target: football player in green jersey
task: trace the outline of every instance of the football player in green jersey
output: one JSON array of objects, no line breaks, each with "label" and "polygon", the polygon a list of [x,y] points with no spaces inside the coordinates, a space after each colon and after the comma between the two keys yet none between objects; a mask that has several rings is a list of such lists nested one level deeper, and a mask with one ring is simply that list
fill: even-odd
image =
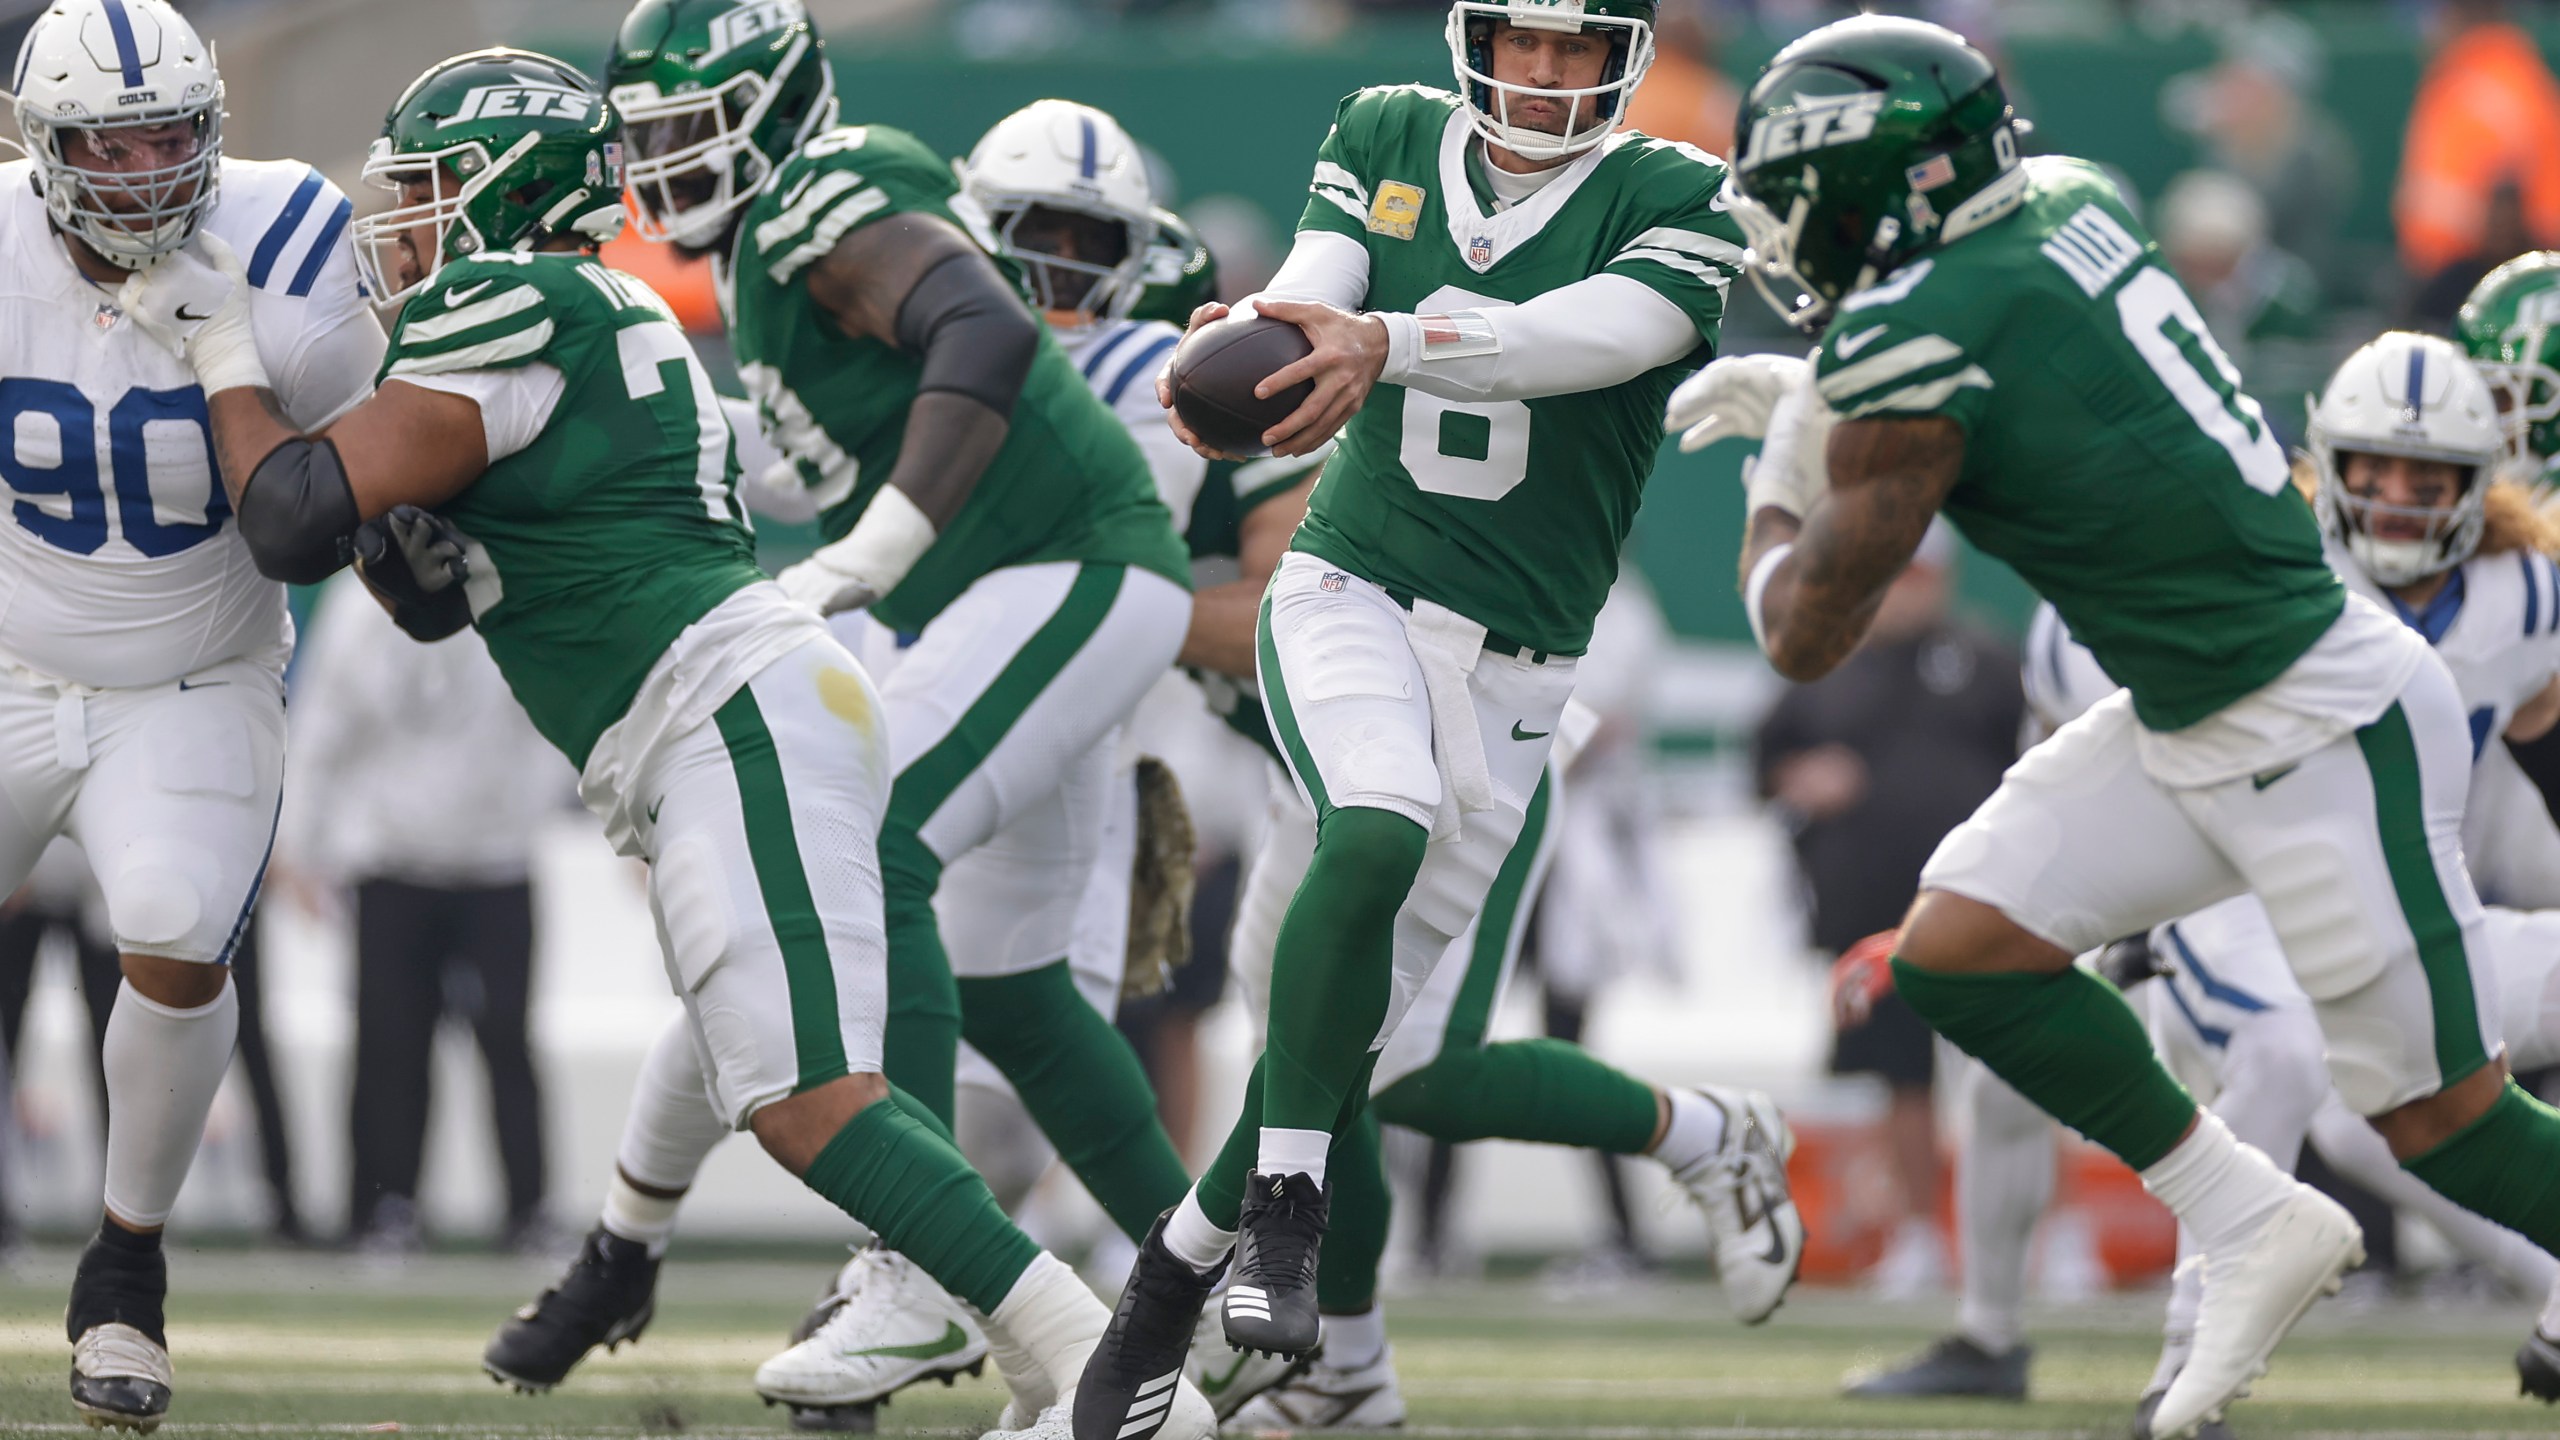
[{"label": "football player in green jersey", "polygon": [[[1226,1336],[1241,1348],[1301,1354],[1317,1341],[1316,1276],[1329,1149],[1363,1107],[1374,1057],[1494,885],[1533,806],[1559,717],[1659,443],[1650,406],[1712,352],[1740,235],[1714,204],[1723,166],[1703,152],[1615,128],[1652,55],[1651,0],[1459,0],[1448,13],[1457,92],[1396,85],[1348,98],[1320,150],[1293,254],[1254,308],[1305,328],[1314,352],[1263,382],[1267,394],[1308,378],[1312,398],[1263,438],[1275,455],[1303,454],[1341,436],[1262,607],[1258,669],[1269,719],[1319,825],[1314,857],[1278,936],[1267,1046],[1237,1136],[1140,1260],[1111,1337],[1085,1375],[1078,1433],[1110,1435],[1179,1318],[1234,1248],[1237,1274],[1221,1309]],[[1729,1115],[1693,1095],[1699,1127],[1720,1141],[1717,1226],[1764,1240],[1724,1277],[1754,1319],[1773,1309],[1796,1268],[1781,1164],[1789,1139],[1774,1110],[1756,1097]]]},{"label": "football player in green jersey", "polygon": [[[378,294],[401,306],[378,390],[317,437],[301,436],[282,416],[251,346],[239,260],[212,247],[154,270],[131,312],[187,357],[211,397],[214,436],[243,531],[261,568],[281,578],[316,581],[353,556],[411,634],[428,639],[474,624],[536,726],[582,768],[581,791],[621,850],[650,862],[649,895],[701,1086],[722,1125],[751,1131],[777,1160],[975,1307],[988,1335],[1019,1352],[1035,1404],[1068,1385],[1107,1317],[1079,1279],[1012,1227],[935,1119],[882,1076],[888,964],[875,834],[893,798],[882,701],[853,657],[757,568],[734,492],[735,450],[707,377],[662,300],[593,257],[622,221],[616,111],[582,73],[544,55],[493,49],[446,60],[413,82],[392,109],[365,169],[400,201],[362,224],[357,247]],[[631,1225],[598,1227],[564,1280],[502,1329],[483,1361],[496,1379],[546,1389],[591,1346],[636,1337],[654,1311],[650,1196],[616,1196]],[[1167,1403],[1187,1436],[1215,1428],[1206,1405],[1184,1390]]]},{"label": "football player in green jersey", "polygon": [[2537,501],[2547,500],[2560,480],[2551,470],[2560,463],[2560,251],[2537,251],[2497,266],[2472,289],[2456,317],[2456,338],[2497,390],[2508,442],[2500,465],[2501,477],[2533,488]]},{"label": "football player in green jersey", "polygon": [[2128,1161],[2195,1236],[2206,1267],[2192,1353],[2152,1414],[2153,1436],[2188,1436],[2224,1413],[2300,1314],[2362,1254],[2355,1222],[2197,1108],[2152,1055],[2143,1027],[2112,987],[2070,964],[2075,954],[2247,889],[2257,892],[2322,1023],[2336,1087],[2422,1180],[2548,1247],[2560,1242],[2560,1116],[2508,1084],[2472,986],[2486,941],[2458,844],[2472,745],[2455,684],[2419,634],[2339,583],[2266,419],[2103,171],[2077,159],[2020,160],[2009,105],[1992,64],[1951,32],[1915,21],[1865,17],[1825,26],[1779,52],[1746,95],[1730,203],[1752,241],[1747,268],[1784,315],[1823,341],[1811,361],[1722,362],[1683,387],[1667,416],[1690,444],[1731,432],[1768,440],[1748,481],[1745,604],[1765,651],[1791,679],[1821,676],[1850,652],[1935,513],[2021,572],[2125,688],[2029,754],[1928,863],[1893,964],[1896,987],[1933,1026],[2044,1109]]}]

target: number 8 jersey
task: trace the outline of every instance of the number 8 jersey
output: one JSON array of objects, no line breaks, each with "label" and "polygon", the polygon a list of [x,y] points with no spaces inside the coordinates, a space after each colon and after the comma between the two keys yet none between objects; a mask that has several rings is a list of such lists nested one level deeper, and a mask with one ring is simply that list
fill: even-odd
[{"label": "number 8 jersey", "polygon": [[[292,642],[282,586],[259,575],[236,533],[214,458],[204,396],[188,366],[123,318],[112,287],[91,282],[75,268],[35,188],[28,161],[0,165],[0,499],[0,665],[101,690],[165,684],[231,658],[262,658],[280,670]],[[230,244],[248,270],[253,331],[280,400],[297,427],[317,428],[366,394],[386,342],[359,286],[345,234],[351,203],[307,164],[226,159],[205,229]]]},{"label": "number 8 jersey", "polygon": [[1365,310],[1428,314],[1513,305],[1602,273],[1626,276],[1662,294],[1695,322],[1700,342],[1687,357],[1603,390],[1467,404],[1381,383],[1343,430],[1295,544],[1401,596],[1422,595],[1531,648],[1572,656],[1585,649],[1662,441],[1662,406],[1676,383],[1711,356],[1742,249],[1740,231],[1715,203],[1725,166],[1697,148],[1623,131],[1558,169],[1536,193],[1505,208],[1494,203],[1478,157],[1481,147],[1454,93],[1407,84],[1360,91],[1344,101],[1319,154],[1301,229],[1336,232],[1362,244],[1370,261]]},{"label": "number 8 jersey", "polygon": [[1818,391],[1844,418],[1944,416],[1968,432],[1963,472],[1942,508],[1972,542],[2016,568],[2131,696],[2139,720],[2155,733],[2182,730],[2274,680],[2328,631],[2346,603],[2307,503],[2289,482],[2288,462],[2263,413],[2105,174],[2087,161],[2053,157],[2025,161],[2025,198],[2014,211],[1903,266],[1876,285],[1843,298],[1815,357]]}]

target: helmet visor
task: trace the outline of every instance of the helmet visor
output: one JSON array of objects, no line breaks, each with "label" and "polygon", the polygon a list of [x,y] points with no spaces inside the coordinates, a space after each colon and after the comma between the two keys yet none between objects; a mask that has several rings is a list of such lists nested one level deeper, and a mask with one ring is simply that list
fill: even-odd
[{"label": "helmet visor", "polygon": [[753,131],[765,107],[767,92],[764,77],[749,71],[717,88],[665,97],[630,95],[618,100],[624,117],[625,181],[632,200],[634,230],[644,239],[701,247],[715,242],[731,215],[750,199],[774,165],[753,142]]},{"label": "helmet visor", "polygon": [[1021,263],[1037,306],[1045,310],[1074,312],[1087,318],[1125,313],[1140,289],[1147,258],[1145,235],[1150,226],[1135,225],[1125,217],[1060,205],[1052,198],[991,197],[985,202],[994,224],[998,253]]}]

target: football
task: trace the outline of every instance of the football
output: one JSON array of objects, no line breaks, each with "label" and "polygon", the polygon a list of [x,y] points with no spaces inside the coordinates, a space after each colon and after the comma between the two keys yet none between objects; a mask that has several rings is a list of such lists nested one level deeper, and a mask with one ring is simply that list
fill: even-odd
[{"label": "football", "polygon": [[1311,353],[1312,346],[1298,325],[1273,318],[1230,316],[1201,327],[1182,341],[1171,358],[1168,374],[1175,412],[1203,443],[1227,454],[1259,456],[1265,452],[1261,436],[1292,413],[1311,395],[1312,381],[1303,381],[1266,399],[1255,396],[1255,386],[1274,373]]}]

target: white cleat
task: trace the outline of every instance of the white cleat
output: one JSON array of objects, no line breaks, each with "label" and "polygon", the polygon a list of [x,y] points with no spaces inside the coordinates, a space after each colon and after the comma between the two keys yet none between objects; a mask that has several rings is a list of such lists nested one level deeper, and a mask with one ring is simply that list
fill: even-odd
[{"label": "white cleat", "polygon": [[1219,1305],[1204,1306],[1185,1363],[1184,1375],[1207,1399],[1218,1419],[1225,1422],[1256,1397],[1302,1373],[1321,1351],[1298,1357],[1282,1357],[1234,1350],[1226,1340]]},{"label": "white cleat", "polygon": [[1370,1364],[1346,1370],[1325,1365],[1320,1358],[1301,1375],[1267,1391],[1236,1412],[1229,1421],[1230,1428],[1245,1431],[1350,1431],[1391,1429],[1403,1426],[1406,1415],[1389,1346]]},{"label": "white cleat", "polygon": [[128,1429],[147,1434],[155,1430],[166,1416],[174,1385],[173,1367],[165,1348],[131,1325],[113,1322],[90,1327],[75,1343],[70,1389],[75,1407],[90,1427]]},{"label": "white cleat", "polygon": [[[1155,1440],[1214,1440],[1219,1430],[1217,1417],[1193,1384],[1178,1379],[1168,1397],[1166,1413]],[[1017,1411],[1009,1405],[997,1429],[984,1434],[980,1440],[1074,1440],[1075,1389],[1070,1388],[1027,1425],[1013,1425]]]},{"label": "white cleat", "polygon": [[1797,1276],[1804,1250],[1805,1228],[1789,1191],[1785,1166],[1796,1144],[1792,1131],[1767,1095],[1754,1091],[1702,1086],[1694,1092],[1723,1111],[1726,1121],[1724,1139],[1716,1153],[1673,1177],[1704,1210],[1720,1280],[1733,1314],[1745,1324],[1759,1324],[1779,1307]]},{"label": "white cleat", "polygon": [[907,1386],[937,1378],[950,1385],[959,1375],[983,1372],[988,1345],[972,1314],[901,1254],[874,1246],[860,1251],[839,1275],[834,1312],[808,1338],[764,1362],[755,1373],[755,1389],[769,1403],[791,1406],[794,1423],[802,1428],[830,1428],[827,1412],[875,1405]]},{"label": "white cleat", "polygon": [[2203,1289],[2190,1356],[2151,1414],[2148,1440],[2185,1440],[2215,1421],[2266,1371],[2270,1355],[2292,1326],[2321,1296],[2338,1292],[2343,1274],[2364,1259],[2360,1231],[2344,1207],[2298,1182],[2291,1197],[2263,1223],[2245,1246],[2206,1252]]}]

